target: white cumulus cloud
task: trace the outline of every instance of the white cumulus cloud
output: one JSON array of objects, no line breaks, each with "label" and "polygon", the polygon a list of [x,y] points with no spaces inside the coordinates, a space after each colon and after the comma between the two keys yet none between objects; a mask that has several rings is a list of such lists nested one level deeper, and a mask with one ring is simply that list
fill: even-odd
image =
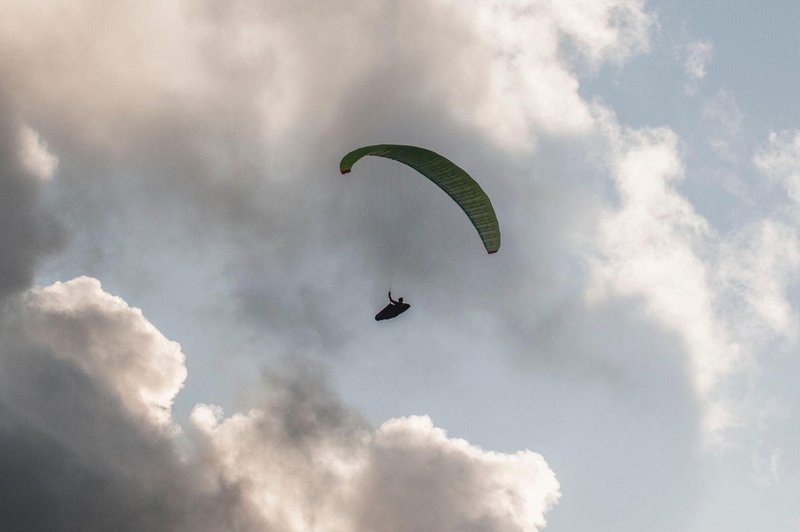
[{"label": "white cumulus cloud", "polygon": [[529,451],[507,454],[483,451],[463,440],[450,438],[425,415],[389,420],[374,431],[357,424],[330,423],[325,405],[303,405],[303,394],[293,394],[290,399],[299,403],[285,406],[295,414],[298,407],[306,414],[296,427],[282,408],[258,409],[226,419],[218,408],[199,405],[191,416],[203,445],[215,459],[219,474],[225,483],[248,486],[247,508],[252,520],[271,530],[299,531],[416,530],[458,531],[463,530],[505,531],[537,530],[546,524],[544,514],[559,500],[559,483],[541,455]]},{"label": "white cumulus cloud", "polygon": [[106,293],[95,278],[80,277],[70,281],[28,291],[23,298],[23,303],[15,309],[16,329],[33,345],[47,349],[54,357],[74,363],[93,378],[114,391],[132,413],[142,415],[158,425],[169,423],[171,405],[186,377],[184,357],[179,344],[167,339],[150,323],[145,319],[139,309],[129,307],[122,299]]}]

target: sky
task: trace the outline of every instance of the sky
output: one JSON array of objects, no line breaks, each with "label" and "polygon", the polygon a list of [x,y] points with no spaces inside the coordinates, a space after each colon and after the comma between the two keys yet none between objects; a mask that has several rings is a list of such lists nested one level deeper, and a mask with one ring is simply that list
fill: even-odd
[{"label": "sky", "polygon": [[[800,531],[800,440],[798,375],[800,235],[800,124],[797,28],[800,6],[790,2],[583,0],[228,1],[40,2],[0,0],[0,475],[0,526],[3,530],[390,531]],[[354,148],[382,142],[433,148],[469,172],[491,197],[504,239],[499,253],[487,256],[464,214],[430,183],[392,161],[361,160],[347,178],[338,173],[339,158]],[[413,306],[395,321],[374,322],[390,288]]]}]

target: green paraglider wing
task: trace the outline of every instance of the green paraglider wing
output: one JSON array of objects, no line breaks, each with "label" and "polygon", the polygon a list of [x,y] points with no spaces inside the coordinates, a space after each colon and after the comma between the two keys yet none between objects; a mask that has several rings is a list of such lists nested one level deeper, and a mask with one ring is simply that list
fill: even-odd
[{"label": "green paraglider wing", "polygon": [[465,212],[476,229],[489,255],[497,252],[500,246],[500,236],[499,225],[491,201],[476,181],[462,169],[446,158],[432,151],[420,147],[389,144],[380,144],[356,149],[344,156],[340,163],[341,174],[349,173],[356,162],[366,156],[374,156],[388,158],[402,163],[414,169],[429,179],[447,193]]}]

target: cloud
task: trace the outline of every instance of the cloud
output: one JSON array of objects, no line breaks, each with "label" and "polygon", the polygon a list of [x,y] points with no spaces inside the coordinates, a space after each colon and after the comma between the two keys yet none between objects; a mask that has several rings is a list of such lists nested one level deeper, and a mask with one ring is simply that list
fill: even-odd
[{"label": "cloud", "polygon": [[222,490],[206,491],[176,450],[173,428],[165,426],[170,401],[185,371],[172,343],[156,332],[139,312],[101,290],[96,280],[83,278],[10,297],[0,312],[0,466],[0,526],[5,530],[230,530],[222,501],[232,495]]},{"label": "cloud", "polygon": [[760,147],[753,159],[756,168],[785,189],[792,200],[796,203],[800,203],[800,131],[784,130],[770,133],[766,143]]},{"label": "cloud", "polygon": [[714,54],[714,48],[713,43],[707,40],[695,40],[683,45],[680,49],[683,56],[683,65],[685,73],[688,78],[684,85],[684,89],[687,94],[692,95],[696,93],[706,76],[708,65]]},{"label": "cloud", "polygon": [[20,132],[20,151],[19,158],[25,171],[29,174],[42,181],[46,181],[52,178],[58,163],[58,158],[47,151],[47,147],[37,132],[29,127],[23,126]]},{"label": "cloud", "polygon": [[740,348],[731,338],[715,312],[715,295],[710,272],[703,256],[714,235],[707,222],[675,188],[673,183],[683,177],[683,168],[677,148],[677,137],[668,129],[622,131],[616,139],[613,171],[620,204],[606,213],[599,225],[596,256],[592,260],[592,280],[588,292],[590,301],[602,301],[611,295],[643,297],[647,314],[669,328],[680,332],[689,355],[696,392],[707,407],[703,426],[709,435],[730,425],[730,408],[719,394],[719,384],[736,366]]},{"label": "cloud", "polygon": [[425,415],[389,420],[374,431],[330,397],[326,387],[316,378],[303,378],[302,374],[281,380],[271,376],[267,380],[269,396],[263,406],[225,419],[218,407],[199,405],[192,414],[197,439],[212,459],[220,477],[226,484],[247,485],[247,510],[254,522],[269,530],[396,530],[407,529],[444,530],[536,530],[545,525],[544,514],[559,500],[559,483],[541,456],[529,451],[507,454],[483,451],[465,441],[450,438]]},{"label": "cloud", "polygon": [[0,247],[3,251],[0,263],[0,299],[29,287],[35,266],[40,259],[60,247],[62,239],[62,233],[54,218],[42,205],[41,190],[44,181],[51,177],[56,165],[56,158],[49,153],[37,133],[22,121],[16,108],[9,102],[4,100],[9,96],[0,89],[0,112],[5,117],[0,127]]},{"label": "cloud", "polygon": [[186,375],[179,346],[163,337],[138,311],[102,290],[98,281],[84,277],[27,292],[6,302],[0,321],[0,412],[0,458],[3,529],[146,530],[394,530],[411,527],[438,530],[536,530],[545,525],[544,515],[559,499],[559,483],[541,455],[528,451],[509,454],[484,451],[463,440],[450,438],[425,416],[394,419],[373,430],[359,414],[344,405],[330,389],[320,367],[309,362],[288,363],[264,374],[262,395],[248,412],[224,418],[219,407],[199,404],[192,413],[189,434],[183,435],[170,415],[170,405]]},{"label": "cloud", "polygon": [[[736,295],[738,301],[744,303],[744,308],[738,307],[731,319],[740,321],[740,335],[755,342],[764,341],[772,335],[794,338],[797,334],[797,315],[789,299],[788,288],[794,284],[796,273],[800,267],[800,245],[796,228],[774,219],[768,218],[743,228],[722,244],[720,254],[720,276],[726,290]],[[741,318],[749,312],[753,314],[748,321]],[[745,328],[752,325],[750,331]]]},{"label": "cloud", "polygon": [[[701,215],[678,187],[685,174],[677,136],[667,128],[643,130],[618,129],[608,120],[609,160],[617,197],[600,217],[594,254],[589,256],[590,280],[586,294],[591,305],[605,302],[612,298],[632,298],[641,301],[648,316],[681,337],[691,366],[690,374],[697,398],[703,409],[704,443],[729,447],[733,428],[748,431],[774,398],[758,393],[760,364],[768,347],[797,340],[796,312],[789,296],[800,264],[797,232],[780,209],[721,233]],[[767,147],[755,154],[755,165],[792,190],[792,136],[771,134]],[[733,136],[738,139],[741,117],[735,105]],[[731,118],[729,112],[720,112],[719,119]]]},{"label": "cloud", "polygon": [[[358,528],[380,529],[387,524],[386,515],[392,516],[394,523],[385,529],[397,529],[412,524],[413,528],[443,530],[535,530],[546,526],[544,515],[560,498],[559,483],[541,455],[526,450],[512,455],[484,451],[463,440],[449,439],[442,429],[435,428],[427,416],[416,416],[388,421],[379,428],[372,440],[364,489],[370,495],[359,502],[362,509]],[[416,517],[409,523],[411,514]]]},{"label": "cloud", "polygon": [[707,131],[707,142],[712,150],[723,162],[733,165],[739,163],[745,149],[743,135],[743,114],[735,98],[726,89],[720,89],[714,96],[704,103],[702,111],[703,126]]},{"label": "cloud", "polygon": [[50,287],[33,289],[24,294],[22,303],[11,311],[14,321],[11,326],[32,346],[45,350],[60,360],[68,361],[77,366],[90,377],[108,387],[121,399],[130,413],[145,417],[159,426],[169,423],[171,404],[186,378],[183,354],[178,343],[167,340],[142,315],[139,309],[129,307],[123,300],[104,292],[96,278],[80,277],[65,283],[56,283]]},{"label": "cloud", "polygon": [[[534,140],[538,128],[563,132],[585,129],[589,120],[569,63],[561,59],[561,38],[571,40],[578,56],[595,64],[629,57],[647,49],[651,18],[639,0],[577,0],[570,2],[455,2],[448,0],[364,4],[342,0],[322,9],[309,10],[302,4],[231,2],[226,4],[150,1],[111,7],[95,0],[83,0],[65,8],[50,4],[11,3],[8,16],[20,24],[3,23],[4,47],[0,62],[21,101],[40,104],[35,117],[59,128],[74,128],[72,139],[122,156],[142,147],[136,138],[164,121],[166,116],[234,134],[237,129],[267,144],[270,158],[292,145],[291,139],[347,120],[352,94],[363,96],[362,85],[376,82],[381,101],[366,101],[371,113],[390,102],[440,107],[449,116],[476,126],[488,137],[516,146]],[[99,46],[85,47],[85,38]]]},{"label": "cloud", "polygon": [[[621,61],[636,53],[646,51],[649,45],[649,29],[653,19],[638,1],[579,1],[570,2],[475,2],[476,36],[483,48],[482,54],[492,58],[480,67],[486,81],[485,94],[472,111],[475,121],[485,133],[506,148],[529,149],[541,133],[561,135],[586,133],[592,124],[589,107],[578,93],[578,80],[570,63],[564,60],[562,43],[565,38],[572,44],[579,58],[586,60],[595,67],[607,61]],[[469,102],[463,100],[464,108],[470,109]]]}]

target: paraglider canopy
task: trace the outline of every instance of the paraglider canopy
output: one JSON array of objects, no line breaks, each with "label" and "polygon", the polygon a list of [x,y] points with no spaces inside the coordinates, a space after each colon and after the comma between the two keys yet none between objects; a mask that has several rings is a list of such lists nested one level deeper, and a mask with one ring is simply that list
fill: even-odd
[{"label": "paraglider canopy", "polygon": [[480,236],[486,250],[490,254],[497,252],[500,246],[500,236],[499,225],[491,201],[477,182],[465,171],[446,158],[430,150],[413,146],[390,144],[379,144],[356,149],[345,155],[340,162],[340,170],[343,175],[349,173],[357,161],[366,156],[373,156],[391,159],[409,166],[433,182],[451,197],[467,215]]}]

